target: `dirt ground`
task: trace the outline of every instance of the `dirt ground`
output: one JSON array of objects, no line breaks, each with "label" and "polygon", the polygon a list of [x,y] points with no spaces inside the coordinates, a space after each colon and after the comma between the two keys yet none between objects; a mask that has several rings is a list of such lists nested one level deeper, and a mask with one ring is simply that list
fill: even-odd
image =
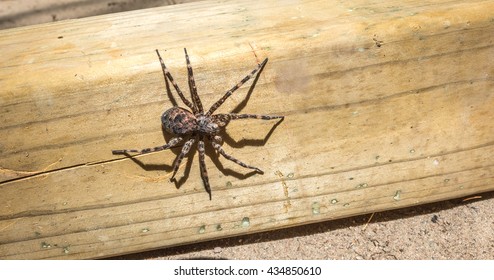
[{"label": "dirt ground", "polygon": [[[285,229],[194,244],[117,257],[113,259],[494,259],[494,192],[470,197],[408,208]],[[130,0],[116,1],[96,1],[64,0],[24,1],[2,0],[0,4],[0,29],[10,28],[45,22],[138,9],[191,1],[156,0],[134,1]]]}]

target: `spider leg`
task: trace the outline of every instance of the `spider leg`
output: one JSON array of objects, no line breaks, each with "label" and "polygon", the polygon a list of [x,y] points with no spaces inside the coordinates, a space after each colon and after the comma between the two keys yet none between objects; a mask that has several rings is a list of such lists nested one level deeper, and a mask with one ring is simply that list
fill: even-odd
[{"label": "spider leg", "polygon": [[205,151],[204,140],[203,136],[200,136],[198,144],[199,159],[201,176],[202,179],[206,190],[208,193],[211,201],[212,197],[211,190],[208,177],[205,161]]},{"label": "spider leg", "polygon": [[179,96],[185,105],[186,105],[192,110],[193,110],[194,115],[196,112],[195,107],[190,101],[186,99],[182,92],[174,80],[172,76],[166,66],[157,49],[156,48],[156,52],[159,58],[163,73],[164,76],[166,80],[167,77],[169,81],[170,81],[177,92]]},{"label": "spider leg", "polygon": [[189,57],[187,53],[186,48],[184,48],[185,55],[186,59],[188,74],[188,79],[189,87],[193,103],[197,112],[202,113],[204,112],[203,108],[202,103],[198,95],[194,77],[193,75],[193,71],[192,67],[190,63]]},{"label": "spider leg", "polygon": [[224,103],[227,98],[231,96],[233,92],[237,90],[240,87],[246,82],[253,77],[256,72],[263,67],[267,63],[268,59],[266,58],[262,63],[257,66],[254,70],[233,87],[225,93],[225,95],[215,103],[213,104],[209,110],[206,115],[211,116],[214,111]]},{"label": "spider leg", "polygon": [[226,123],[231,120],[240,119],[244,119],[248,118],[257,119],[267,120],[276,119],[284,119],[284,116],[261,115],[255,114],[242,114],[231,113],[227,114],[217,114],[213,116],[216,119],[224,123]]},{"label": "spider leg", "polygon": [[186,141],[183,147],[182,148],[181,152],[177,157],[174,164],[173,170],[173,174],[169,181],[171,181],[173,180],[179,168],[180,164],[184,157],[184,156],[188,154],[192,145],[195,141],[195,137],[193,135],[193,137]]},{"label": "spider leg", "polygon": [[227,159],[236,163],[241,166],[245,168],[253,169],[257,172],[263,174],[264,172],[258,168],[253,166],[248,165],[244,163],[230,155],[225,152],[222,147],[221,144],[222,141],[220,136],[214,136],[214,138],[210,139],[211,141],[212,146],[222,155]]},{"label": "spider leg", "polygon": [[165,145],[152,148],[146,148],[141,150],[133,149],[113,150],[112,149],[112,154],[117,154],[134,153],[138,153],[143,154],[152,152],[159,151],[167,149],[176,145],[184,139],[181,137],[174,137]]}]

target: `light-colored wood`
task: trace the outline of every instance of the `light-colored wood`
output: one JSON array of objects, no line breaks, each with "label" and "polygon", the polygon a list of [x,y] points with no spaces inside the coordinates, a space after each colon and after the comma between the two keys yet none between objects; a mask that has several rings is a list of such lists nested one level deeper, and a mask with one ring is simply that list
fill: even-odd
[{"label": "light-colored wood", "polygon": [[150,8],[168,5],[187,3],[202,0],[174,0],[128,1],[124,0],[116,2],[97,1],[87,0],[54,0],[32,1],[24,1],[21,6],[16,0],[2,0],[0,6],[0,29],[4,29],[50,22],[85,17],[127,11],[146,8]]},{"label": "light-colored wood", "polygon": [[[363,1],[355,0],[342,3],[331,1],[258,1],[201,2],[0,31],[0,121],[0,259],[97,258],[292,226],[459,197],[494,189],[494,45],[494,1]],[[201,98],[206,107],[214,102],[266,57],[270,58],[242,112],[286,115],[267,141],[262,141],[276,122],[252,120],[231,122],[227,130],[225,149],[234,156],[265,171],[264,175],[243,176],[250,172],[210,152],[207,162],[214,200],[209,200],[199,176],[197,152],[189,169],[182,166],[178,178],[187,170],[179,190],[169,180],[171,166],[179,149],[138,156],[134,160],[110,154],[112,149],[153,147],[165,143],[160,124],[160,114],[171,105],[154,49],[158,48],[182,89],[188,92],[183,47],[188,48]],[[231,97],[219,111],[228,112],[245,99],[250,83]]]}]

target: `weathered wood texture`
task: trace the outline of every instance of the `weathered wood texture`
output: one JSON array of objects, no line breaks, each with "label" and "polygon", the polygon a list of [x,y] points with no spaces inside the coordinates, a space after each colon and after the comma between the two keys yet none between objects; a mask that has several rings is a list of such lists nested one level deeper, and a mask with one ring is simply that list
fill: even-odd
[{"label": "weathered wood texture", "polygon": [[[267,1],[201,2],[0,31],[0,121],[1,136],[0,149],[0,258],[96,258],[292,226],[464,196],[494,189],[494,1],[363,1]],[[266,57],[271,59],[259,77],[255,91],[247,98],[250,83],[234,94],[219,111],[228,112],[248,98],[242,112],[280,114],[287,116],[267,141],[262,141],[276,122],[252,120],[231,122],[227,130],[225,149],[236,157],[265,171],[264,175],[243,176],[250,172],[210,152],[207,163],[214,200],[209,200],[199,176],[197,153],[191,164],[179,170],[180,190],[167,180],[178,149],[131,158],[111,155],[111,149],[153,147],[164,143],[170,136],[163,135],[160,125],[160,114],[173,104],[166,92],[160,66],[154,51],[158,47],[181,88],[188,91],[183,47],[189,50],[203,104],[210,105]]]}]

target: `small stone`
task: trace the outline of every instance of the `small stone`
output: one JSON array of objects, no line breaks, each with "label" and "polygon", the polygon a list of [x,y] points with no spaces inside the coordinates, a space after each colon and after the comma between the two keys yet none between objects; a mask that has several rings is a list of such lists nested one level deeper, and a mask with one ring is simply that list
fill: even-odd
[{"label": "small stone", "polygon": [[244,227],[245,228],[250,226],[250,219],[248,217],[244,217],[242,220],[242,224],[241,222],[242,227]]},{"label": "small stone", "polygon": [[214,253],[217,254],[221,253],[222,252],[222,248],[220,247],[215,247],[213,250]]}]

